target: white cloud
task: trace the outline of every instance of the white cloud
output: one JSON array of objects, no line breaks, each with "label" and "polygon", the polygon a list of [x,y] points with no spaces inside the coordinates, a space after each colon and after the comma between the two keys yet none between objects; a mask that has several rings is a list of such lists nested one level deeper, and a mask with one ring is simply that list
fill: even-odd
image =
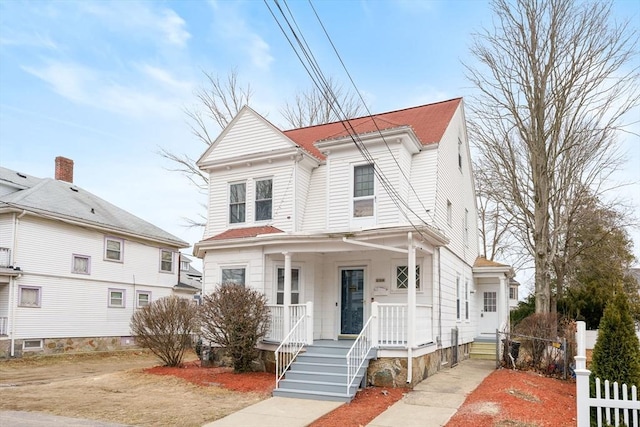
[{"label": "white cloud", "polygon": [[165,87],[158,88],[153,85],[147,90],[141,89],[136,78],[127,78],[127,85],[112,80],[102,73],[92,69],[76,64],[51,61],[45,66],[40,68],[30,67],[23,67],[24,70],[51,85],[53,90],[60,95],[79,104],[84,105],[125,115],[140,117],[146,116],[177,117],[182,115],[181,108],[182,102],[181,95],[188,96],[190,92],[184,94],[176,90],[176,87],[189,87],[188,83],[179,82],[171,77],[169,73],[161,69],[148,66],[144,69],[147,75],[153,75],[155,80],[170,84],[170,91]]},{"label": "white cloud", "polygon": [[154,80],[162,84],[165,88],[177,93],[188,94],[192,93],[194,89],[194,83],[187,81],[182,81],[177,79],[167,70],[147,64],[140,64],[138,67],[140,71]]},{"label": "white cloud", "polygon": [[58,45],[47,35],[36,32],[30,34],[28,33],[15,32],[9,35],[3,34],[0,38],[0,45],[7,46],[33,47],[38,48],[42,48],[52,50],[58,50]]}]

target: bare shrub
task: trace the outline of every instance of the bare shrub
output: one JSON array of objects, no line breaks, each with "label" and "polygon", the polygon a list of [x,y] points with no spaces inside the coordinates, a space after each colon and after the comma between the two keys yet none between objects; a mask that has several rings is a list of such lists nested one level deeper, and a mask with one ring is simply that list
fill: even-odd
[{"label": "bare shrub", "polygon": [[547,349],[549,344],[548,339],[555,340],[558,336],[558,321],[557,314],[553,313],[536,313],[522,320],[517,326],[515,330],[516,334],[528,337],[542,338],[542,340],[538,339],[521,338],[521,348],[525,354],[530,355],[533,367],[541,367],[543,360],[547,354]]},{"label": "bare shrub", "polygon": [[197,327],[197,309],[190,301],[176,296],[169,296],[157,300],[146,306],[139,309],[133,314],[130,324],[131,332],[135,337],[137,344],[148,349],[161,359],[166,366],[177,366],[181,364],[186,349],[190,348],[192,336]]},{"label": "bare shrub", "polygon": [[264,337],[268,331],[270,316],[266,298],[261,292],[235,284],[229,283],[220,285],[213,293],[204,296],[203,304],[200,308],[201,333],[203,338],[219,346],[226,348],[228,355],[233,359],[234,372],[246,372],[251,370],[251,362],[257,358],[258,354],[256,346],[260,339]]}]

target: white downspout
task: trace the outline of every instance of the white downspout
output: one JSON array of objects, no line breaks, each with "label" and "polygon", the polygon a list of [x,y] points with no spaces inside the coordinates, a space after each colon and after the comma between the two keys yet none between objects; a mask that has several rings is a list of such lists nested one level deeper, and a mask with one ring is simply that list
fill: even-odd
[{"label": "white downspout", "polygon": [[407,336],[408,358],[408,365],[407,382],[409,385],[412,381],[412,375],[413,349],[415,341],[416,309],[416,290],[415,286],[416,280],[416,255],[415,248],[411,232],[408,232],[408,290],[407,294],[408,304],[408,332]]}]

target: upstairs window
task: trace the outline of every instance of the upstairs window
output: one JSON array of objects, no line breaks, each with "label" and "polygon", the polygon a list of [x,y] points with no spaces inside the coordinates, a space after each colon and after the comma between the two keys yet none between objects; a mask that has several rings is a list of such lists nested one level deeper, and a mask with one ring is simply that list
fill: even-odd
[{"label": "upstairs window", "polygon": [[169,273],[173,272],[173,252],[168,250],[162,249],[160,251],[160,271],[163,272],[169,272]]},{"label": "upstairs window", "polygon": [[110,237],[105,237],[105,252],[104,256],[105,260],[122,262],[123,258],[123,245],[124,241],[122,239],[118,239]]},{"label": "upstairs window", "polygon": [[231,184],[230,187],[229,212],[229,221],[231,224],[238,223],[245,223],[246,205],[246,183],[238,183],[236,184]]},{"label": "upstairs window", "polygon": [[458,142],[458,166],[461,171],[462,171],[462,141],[459,137]]},{"label": "upstairs window", "polygon": [[90,274],[90,256],[78,255],[74,254],[72,264],[72,272],[79,274]]},{"label": "upstairs window", "polygon": [[370,217],[374,215],[374,166],[371,165],[354,166],[354,180],[353,203],[353,217]]},{"label": "upstairs window", "polygon": [[272,219],[272,179],[265,179],[256,181],[255,192],[255,221],[263,221]]}]

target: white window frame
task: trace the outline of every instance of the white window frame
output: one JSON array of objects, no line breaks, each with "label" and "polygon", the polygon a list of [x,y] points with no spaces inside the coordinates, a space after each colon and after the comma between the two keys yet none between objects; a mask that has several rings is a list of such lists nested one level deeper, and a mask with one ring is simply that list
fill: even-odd
[{"label": "white window frame", "polygon": [[[224,270],[243,270],[244,272],[243,277],[244,281],[245,282],[241,284],[246,287],[247,285],[247,266],[245,265],[225,265],[220,267],[220,284],[224,284],[223,278],[224,274]],[[237,283],[235,282],[225,282],[228,283]]]},{"label": "white window frame", "polygon": [[[518,300],[518,287],[516,286],[510,286],[509,289],[509,299],[512,300]],[[513,295],[512,293],[513,291]],[[514,295],[516,296],[513,296]]]},{"label": "white window frame", "polygon": [[[24,339],[22,343],[22,350],[25,351],[38,351],[43,349],[43,339]],[[38,345],[36,346],[27,345],[27,342],[38,343]]]},{"label": "white window frame", "polygon": [[[18,306],[25,308],[41,308],[42,302],[42,287],[37,286],[18,285]],[[28,304],[23,301],[23,290],[31,290],[36,291],[36,304]]]},{"label": "white window frame", "polygon": [[[301,304],[303,300],[302,295],[302,269],[300,265],[296,265],[291,267],[291,271],[296,270],[298,271],[298,289],[294,293],[293,284],[293,276],[292,279],[292,283],[291,296],[295,293],[298,295],[298,303],[290,303],[293,304]],[[278,280],[279,278],[278,273],[279,269],[284,271],[284,265],[276,265],[275,272],[274,286],[275,294],[275,298],[274,300],[276,305],[283,305],[278,302],[278,294],[282,294],[284,302],[284,281],[283,284],[283,288],[282,292],[279,291],[278,286]],[[284,280],[284,273],[283,278]]]},{"label": "white window frame", "polygon": [[[124,258],[124,239],[109,236],[105,236],[104,241],[104,249],[103,260],[113,262],[118,262],[122,263]],[[120,244],[119,257],[118,259],[110,258],[108,256],[108,242],[110,241],[118,242]]]},{"label": "white window frame", "polygon": [[190,262],[188,261],[181,260],[180,263],[180,270],[183,271],[189,271]]},{"label": "white window frame", "polygon": [[[483,311],[486,312],[493,312],[497,313],[497,292],[495,291],[487,291],[483,292]],[[491,297],[488,301],[487,296],[491,296]]]},{"label": "white window frame", "polygon": [[[273,181],[274,181],[272,177],[267,177],[263,178],[259,178],[254,180],[254,222],[262,222],[271,221],[273,218]],[[263,182],[266,181],[271,181],[271,197],[268,199],[258,199],[258,191],[257,187],[259,182]],[[271,210],[270,214],[268,218],[259,219],[257,218],[258,210],[258,202],[265,202],[269,201],[271,205]],[[245,202],[245,210],[246,208],[246,200]],[[246,218],[246,211],[245,213],[245,220]]]},{"label": "white window frame", "polygon": [[[71,272],[75,274],[91,275],[91,257],[89,256],[77,254],[72,254],[72,261]],[[86,259],[87,263],[87,270],[85,271],[81,271],[76,269],[76,259]]]},{"label": "white window frame", "polygon": [[[238,181],[236,182],[229,182],[227,186],[227,223],[232,226],[237,224],[241,225],[246,224],[247,220],[247,201],[248,197],[247,190],[247,181]],[[232,204],[231,200],[231,188],[235,185],[244,185],[244,202],[239,202],[233,203],[233,205],[244,205],[244,217],[242,221],[238,221],[232,222],[231,208]]]},{"label": "white window frame", "polygon": [[469,322],[470,320],[470,310],[469,291],[470,293],[469,284],[469,280],[465,278],[465,287],[464,291],[465,303],[464,312],[465,310],[465,321]]},{"label": "white window frame", "polygon": [[[375,222],[376,214],[377,210],[376,205],[377,185],[375,177],[375,164],[365,163],[353,163],[351,167],[350,194],[350,213],[351,221],[356,222],[363,222],[368,223]],[[356,188],[355,190],[356,172],[356,168],[371,167],[373,170],[373,194],[364,196],[355,196]],[[361,201],[366,201],[371,199],[372,209],[372,214],[367,216],[355,216],[355,203]]]},{"label": "white window frame", "polygon": [[[150,305],[152,301],[151,298],[152,294],[151,291],[137,290],[136,293],[136,306],[137,308],[141,308]],[[147,296],[147,300],[146,304],[141,304],[140,296],[142,295],[146,295]]]},{"label": "white window frame", "polygon": [[[160,248],[159,251],[159,257],[160,255],[159,264],[159,271],[162,273],[166,273],[170,274],[174,272],[174,265],[175,251],[173,251],[169,249],[164,248]],[[163,255],[167,253],[171,254],[171,268],[168,270],[163,268],[163,263],[168,262],[164,260]]]},{"label": "white window frame", "polygon": [[[391,282],[391,289],[393,293],[408,293],[408,287],[398,287],[398,268],[403,267],[407,269],[407,282],[408,280],[408,264],[407,259],[397,259],[392,261]],[[416,292],[422,292],[423,288],[423,276],[424,274],[422,266],[422,259],[416,259],[416,271],[417,278],[417,283]]]},{"label": "white window frame", "polygon": [[458,274],[456,278],[456,317],[457,321],[461,321],[462,319],[462,309],[461,280],[461,276]]},{"label": "white window frame", "polygon": [[[108,290],[108,307],[111,308],[126,308],[126,290],[124,289],[110,288]],[[121,300],[122,300],[120,305],[115,304],[111,303],[113,302],[112,293],[116,293],[114,292],[118,292],[122,294]]]}]

